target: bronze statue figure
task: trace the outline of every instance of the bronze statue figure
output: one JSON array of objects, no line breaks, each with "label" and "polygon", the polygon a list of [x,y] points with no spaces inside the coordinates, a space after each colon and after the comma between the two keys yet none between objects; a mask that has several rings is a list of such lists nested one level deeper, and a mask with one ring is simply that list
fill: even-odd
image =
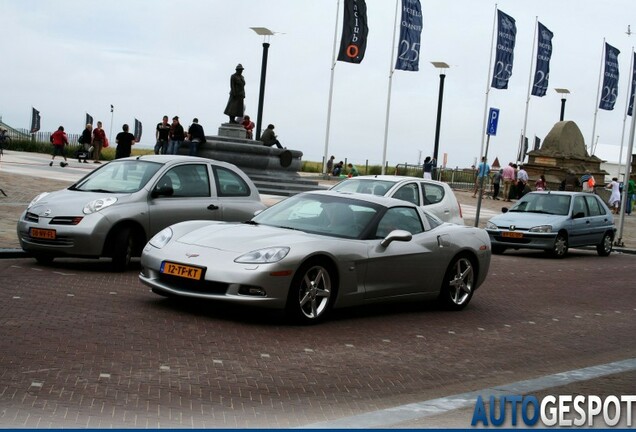
[{"label": "bronze statue figure", "polygon": [[242,74],[244,67],[239,63],[236,67],[236,72],[231,75],[230,84],[231,89],[229,98],[224,114],[229,116],[230,123],[238,123],[235,117],[242,117],[244,114],[245,80]]}]

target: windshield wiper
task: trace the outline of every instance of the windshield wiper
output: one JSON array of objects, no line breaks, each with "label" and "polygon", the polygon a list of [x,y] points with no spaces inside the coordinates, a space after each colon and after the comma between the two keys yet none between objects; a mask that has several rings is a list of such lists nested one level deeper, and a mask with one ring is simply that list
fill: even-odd
[{"label": "windshield wiper", "polygon": [[259,223],[252,220],[248,220],[243,222],[244,224],[253,225],[259,225]]},{"label": "windshield wiper", "polygon": [[108,193],[114,193],[114,192],[109,190],[103,189],[87,189],[82,191],[91,192]]}]

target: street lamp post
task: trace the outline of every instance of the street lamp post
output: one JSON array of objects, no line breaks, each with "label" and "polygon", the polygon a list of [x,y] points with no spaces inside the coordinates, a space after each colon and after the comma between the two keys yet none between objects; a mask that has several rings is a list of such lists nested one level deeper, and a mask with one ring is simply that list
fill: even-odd
[{"label": "street lamp post", "polygon": [[263,36],[264,41],[263,44],[263,49],[260,84],[258,108],[257,115],[255,140],[260,140],[264,97],[268,53],[269,45],[270,47],[269,41],[270,37],[275,33],[265,27],[251,27],[251,29],[259,35]]},{"label": "street lamp post", "polygon": [[566,102],[566,96],[571,93],[568,89],[562,88],[555,88],[555,91],[561,95],[561,104],[560,121],[564,121],[565,106]]},{"label": "street lamp post", "polygon": [[[445,70],[449,68],[448,64],[444,62],[431,62],[432,65],[440,70],[440,79],[439,92],[436,125],[433,157],[435,165],[437,166],[440,132],[441,120],[443,97],[444,90]],[[433,178],[437,178],[436,174]]]}]

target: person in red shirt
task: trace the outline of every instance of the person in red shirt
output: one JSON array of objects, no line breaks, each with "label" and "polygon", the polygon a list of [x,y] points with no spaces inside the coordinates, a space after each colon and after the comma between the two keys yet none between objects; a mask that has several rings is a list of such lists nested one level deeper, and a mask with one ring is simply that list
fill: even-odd
[{"label": "person in red shirt", "polygon": [[52,166],[56,155],[60,155],[64,158],[64,162],[60,162],[60,167],[65,167],[68,165],[66,156],[65,151],[65,147],[68,143],[68,138],[65,132],[63,126],[59,126],[58,130],[53,133],[50,138],[53,148],[52,159],[48,166]]},{"label": "person in red shirt", "polygon": [[97,126],[93,131],[93,138],[91,143],[94,148],[94,163],[100,164],[101,162],[99,161],[101,152],[105,142],[106,138],[105,132],[102,128],[102,122],[98,120]]},{"label": "person in red shirt", "polygon": [[246,131],[246,138],[249,139],[253,139],[253,130],[255,126],[254,122],[251,121],[250,117],[247,115],[245,115],[242,124]]}]

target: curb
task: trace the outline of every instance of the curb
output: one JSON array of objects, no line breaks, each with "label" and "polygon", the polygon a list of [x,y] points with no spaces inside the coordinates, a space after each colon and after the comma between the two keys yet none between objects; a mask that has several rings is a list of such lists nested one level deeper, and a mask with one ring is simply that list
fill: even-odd
[{"label": "curb", "polygon": [[30,254],[25,251],[21,249],[15,248],[16,249],[6,248],[0,248],[0,259],[21,258],[25,258],[30,257]]}]

